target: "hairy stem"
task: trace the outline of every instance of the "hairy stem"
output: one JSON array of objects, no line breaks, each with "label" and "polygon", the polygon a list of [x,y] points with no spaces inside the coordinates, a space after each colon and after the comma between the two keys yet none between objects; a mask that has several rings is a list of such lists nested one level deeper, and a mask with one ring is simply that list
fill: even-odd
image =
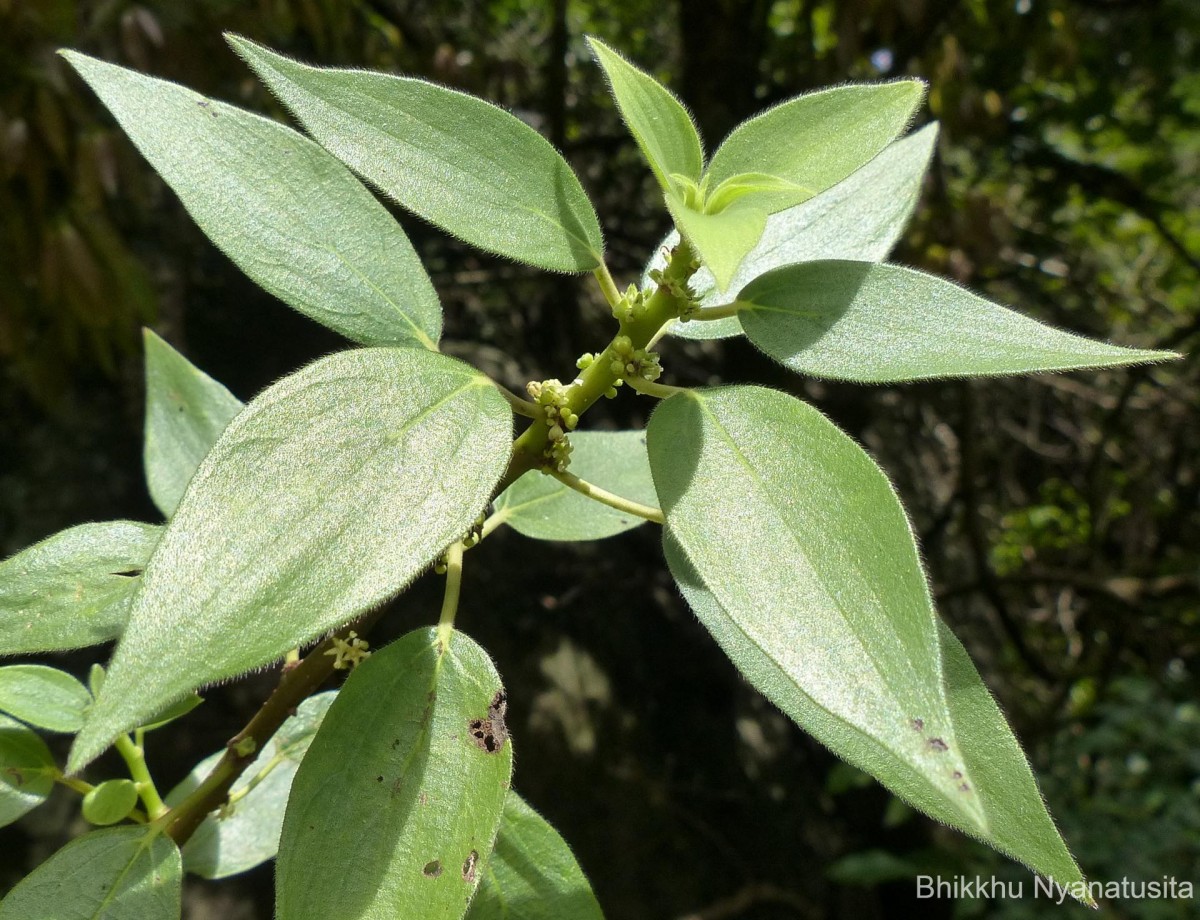
[{"label": "hairy stem", "polygon": [[644,395],[660,399],[665,399],[682,392],[686,392],[686,388],[657,383],[630,376],[625,382],[634,390]]},{"label": "hairy stem", "polygon": [[691,313],[687,318],[686,322],[697,321],[711,321],[736,316],[744,307],[743,303],[736,301],[732,303],[699,309]]},{"label": "hairy stem", "polygon": [[[679,316],[684,304],[674,291],[682,289],[699,265],[690,246],[682,239],[671,253],[660,284],[648,299],[636,319],[621,323],[614,340],[619,336],[627,336],[634,348],[644,348],[655,339],[663,328]],[[569,390],[569,411],[580,417],[619,381],[611,366],[612,360],[617,354],[611,343],[581,374]],[[509,467],[492,494],[496,496],[527,471],[543,467],[549,428],[540,420],[536,420],[514,441]],[[597,268],[596,275],[603,287],[602,273]]]},{"label": "hairy stem", "polygon": [[460,597],[462,574],[462,565],[464,546],[459,540],[448,548],[445,555],[446,575],[445,591],[438,626],[439,634],[444,640],[453,629]]},{"label": "hairy stem", "polygon": [[157,819],[165,825],[165,831],[180,847],[190,838],[208,814],[226,802],[232,785],[255,759],[256,754],[304,699],[313,694],[334,671],[336,656],[325,654],[340,641],[345,642],[351,631],[365,632],[383,612],[383,607],[322,642],[293,667],[285,667],[276,689],[242,730],[227,742],[225,752],[208,776],[183,802]]},{"label": "hairy stem", "polygon": [[551,470],[550,475],[570,488],[592,499],[615,509],[660,524],[665,523],[665,517],[659,509],[624,498],[586,481],[570,473]]}]

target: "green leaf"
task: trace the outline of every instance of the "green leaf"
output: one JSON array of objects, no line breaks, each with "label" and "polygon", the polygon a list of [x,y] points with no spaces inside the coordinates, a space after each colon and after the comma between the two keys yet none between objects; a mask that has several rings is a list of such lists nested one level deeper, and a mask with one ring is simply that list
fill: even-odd
[{"label": "green leaf", "polygon": [[461,362],[425,350],[380,348],[343,352],[322,359],[270,387],[237,416],[201,464],[150,563],[90,719],[76,741],[68,767],[73,773],[100,753],[114,736],[155,716],[165,706],[201,686],[259,667],[368,611],[399,592],[451,542],[462,536],[482,509],[509,458],[512,421],[508,404],[486,377]]},{"label": "green leaf", "polygon": [[0,714],[0,828],[9,825],[46,800],[53,788],[58,771],[50,751],[44,741],[26,725]]},{"label": "green leaf", "polygon": [[658,406],[648,426],[650,464],[667,522],[663,539],[669,566],[694,611],[744,676],[771,701],[833,751],[912,802],[935,801],[961,825],[984,835],[989,824],[951,719],[942,674],[936,619],[908,520],[887,478],[862,449],[813,408],[787,395],[755,387],[730,387],[675,395]]},{"label": "green leaf", "polygon": [[906,80],[886,84],[842,86],[798,97],[768,110],[739,125],[714,153],[705,177],[712,188],[739,174],[764,174],[780,180],[779,185],[751,193],[742,199],[771,214],[800,203],[835,185],[876,156],[903,131],[924,94],[924,85],[918,81]]},{"label": "green leaf", "polygon": [[[980,839],[1069,890],[1084,879],[1045,806],[1032,771],[1007,721],[980,677],[965,649],[945,624],[938,623],[948,701],[968,767],[977,785],[991,831]],[[935,802],[928,811],[949,824],[953,815],[932,811]]]},{"label": "green leaf", "polygon": [[[141,731],[152,731],[163,727],[186,715],[203,703],[203,699],[198,694],[192,693],[180,700],[167,706],[152,717],[149,721],[138,726]],[[93,695],[97,694],[99,690],[93,690]]]},{"label": "green leaf", "polygon": [[173,514],[186,487],[200,462],[232,419],[244,405],[222,385],[198,369],[151,330],[144,328],[146,396],[144,463],[147,481],[152,498],[166,518]]},{"label": "green leaf", "polygon": [[128,817],[137,805],[139,796],[136,784],[128,779],[116,779],[103,782],[91,789],[84,797],[82,805],[82,812],[85,819],[93,825],[103,826],[114,824]]},{"label": "green leaf", "polygon": [[[690,282],[702,306],[716,306],[727,302],[758,276],[782,266],[820,259],[848,259],[876,262],[886,259],[915,209],[937,136],[936,122],[888,146],[882,153],[841,182],[816,197],[770,216],[760,241],[742,261],[729,286],[729,295],[722,295],[708,270],[702,268]],[[672,334],[691,339],[722,338],[742,333],[740,320],[735,316],[719,320],[674,324]],[[669,236],[658,249],[648,269],[665,266],[662,250],[673,248],[678,238]]]},{"label": "green leaf", "polygon": [[511,776],[512,750],[503,721],[505,705],[499,677],[485,652],[463,633],[421,628],[375,653],[352,673],[332,705],[293,781],[279,848],[276,911],[279,920],[327,920],[331,917],[461,919],[478,883],[495,840]]},{"label": "green leaf", "polygon": [[565,841],[552,826],[515,793],[510,791],[506,799],[499,833],[494,849],[487,863],[478,892],[467,913],[467,920],[603,920],[603,915],[587,880]]},{"label": "green leaf", "polygon": [[231,46],[323,146],[397,202],[454,235],[485,250],[546,269],[571,272],[592,270],[602,263],[603,243],[599,223],[580,182],[562,156],[536,131],[511,114],[483,100],[420,80],[362,71],[318,68],[302,65],[243,38],[229,34]]},{"label": "green leaf", "polygon": [[416,343],[433,349],[441,331],[441,310],[435,291],[405,234],[386,210],[343,165],[316,144],[281,124],[204,97],[186,88],[66,50],[63,55],[94,90],[146,158],[178,196],[202,231],[254,281],[295,309],[356,342],[371,345]]},{"label": "green leaf", "polygon": [[669,176],[679,174],[698,182],[703,168],[703,152],[700,139],[691,116],[682,104],[668,89],[596,38],[588,37],[587,41],[608,80],[610,89],[624,121],[637,142],[660,185],[666,192],[675,188]]},{"label": "green leaf", "polygon": [[[215,815],[208,815],[182,849],[184,870],[209,879],[223,878],[246,871],[276,856],[285,809],[295,773],[336,693],[330,691],[307,698],[261,750],[255,760],[234,784],[230,792],[239,799]],[[166,803],[173,807],[198,787],[225,753],[219,751],[200,762],[166,797]]]},{"label": "green leaf", "polygon": [[169,837],[142,827],[122,827],[95,831],[73,840],[16,885],[0,904],[0,920],[178,920],[181,913],[181,871],[179,851]]},{"label": "green leaf", "polygon": [[0,654],[17,654],[72,649],[106,642],[120,635],[128,615],[128,601],[141,583],[140,574],[160,538],[163,527],[127,521],[82,524],[49,537],[0,563]]},{"label": "green leaf", "polygon": [[680,233],[692,244],[713,277],[718,288],[723,291],[729,286],[741,262],[759,241],[766,225],[767,215],[765,211],[752,207],[744,207],[739,203],[717,214],[705,214],[688,207],[676,193],[672,192],[667,195],[668,208]]},{"label": "green leaf", "polygon": [[51,731],[69,733],[77,732],[84,723],[85,714],[92,701],[91,695],[85,686],[73,676],[55,668],[41,665],[26,664],[0,667],[0,710],[28,724]]},{"label": "green leaf", "polygon": [[[543,540],[572,541],[602,539],[644,524],[644,519],[609,507],[585,496],[540,471],[532,471],[523,475],[495,500],[495,511],[504,522],[526,536]],[[645,431],[581,432],[571,433],[571,472],[583,479],[619,496],[654,507],[657,502],[645,447]]]},{"label": "green leaf", "polygon": [[737,299],[746,307],[738,312],[747,335],[756,346],[791,370],[820,377],[877,383],[955,376],[980,376],[1133,364],[1178,357],[1169,352],[1127,349],[1056,330],[977,296],[945,280],[900,266],[841,261],[820,261],[785,267],[760,276],[742,290]]}]

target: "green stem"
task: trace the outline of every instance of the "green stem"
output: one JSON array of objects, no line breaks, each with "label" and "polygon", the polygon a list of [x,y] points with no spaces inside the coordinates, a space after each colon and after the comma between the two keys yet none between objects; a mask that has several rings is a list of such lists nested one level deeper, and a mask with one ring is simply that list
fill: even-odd
[{"label": "green stem", "polygon": [[686,388],[657,383],[634,377],[630,377],[625,380],[626,384],[639,393],[659,399],[666,399],[679,393],[687,392]]},{"label": "green stem", "polygon": [[158,819],[169,811],[159,793],[145,761],[144,748],[136,743],[129,735],[123,734],[116,739],[115,747],[125,761],[132,779],[135,783],[148,816],[152,819]]},{"label": "green stem", "polygon": [[509,403],[515,413],[531,419],[541,418],[542,413],[539,407],[531,401],[522,398],[494,380],[491,382]]},{"label": "green stem", "polygon": [[439,635],[445,640],[453,629],[459,602],[462,574],[463,545],[461,541],[451,545],[445,553],[446,576],[445,592],[438,627]]},{"label": "green stem", "polygon": [[551,470],[549,474],[570,488],[590,498],[615,509],[660,524],[665,523],[665,517],[659,509],[624,498],[586,481],[570,473]]},{"label": "green stem", "polygon": [[595,269],[593,273],[597,279],[604,296],[610,307],[614,307],[621,301],[622,297],[610,272],[606,264],[602,262],[599,267]]},{"label": "green stem", "polygon": [[735,316],[744,309],[745,303],[737,301],[731,303],[696,310],[689,315],[686,321],[709,321],[722,319]]},{"label": "green stem", "polygon": [[[648,299],[636,320],[621,323],[615,337],[623,335],[629,338],[634,348],[645,348],[666,325],[678,317],[684,305],[670,290],[683,287],[698,268],[693,252],[686,241],[681,240],[671,254],[663,274],[663,281]],[[568,408],[573,414],[580,416],[615,385],[619,379],[610,366],[616,354],[611,343],[581,374],[569,389]],[[536,418],[529,427],[515,440],[508,469],[495,488],[493,495],[497,495],[526,472],[544,465],[544,452],[548,439],[549,427]],[[595,276],[603,278],[598,268]]]}]

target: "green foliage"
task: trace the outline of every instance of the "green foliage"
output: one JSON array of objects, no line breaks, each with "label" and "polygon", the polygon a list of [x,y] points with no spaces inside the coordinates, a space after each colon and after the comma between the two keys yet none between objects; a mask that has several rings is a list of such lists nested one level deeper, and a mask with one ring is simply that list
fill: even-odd
[{"label": "green foliage", "polygon": [[894,382],[949,376],[982,376],[1129,364],[1179,357],[1168,352],[1119,348],[1053,329],[976,296],[948,282],[904,267],[832,260],[779,268],[755,279],[738,294],[739,317],[751,342],[794,372],[866,383]]},{"label": "green foliage", "polygon": [[417,349],[361,349],[326,357],[267,389],[226,429],[202,464],[158,545],[90,718],[73,747],[69,767],[73,773],[99,755],[115,737],[196,688],[261,666],[328,630],[354,619],[399,591],[474,521],[505,465],[511,413],[485,376],[445,356]]},{"label": "green foliage", "polygon": [[[419,916],[433,920],[462,917],[478,885],[499,827],[512,772],[513,753],[505,725],[506,701],[499,677],[487,654],[462,633],[432,629],[415,631],[374,654],[355,671],[335,700],[296,775],[281,836],[276,915],[283,920],[306,918]],[[333,788],[330,775],[342,777]]]},{"label": "green foliage", "polygon": [[121,827],[91,832],[70,842],[23,880],[0,903],[0,920],[45,920],[48,916],[70,920],[120,920],[137,917],[143,920],[177,920],[180,915],[182,874],[179,851],[169,838],[142,827]]},{"label": "green foliage", "polygon": [[[1118,348],[1050,329],[931,276],[882,262],[911,213],[937,129],[897,141],[923,93],[918,81],[846,86],[788,100],[734,129],[707,166],[689,113],[667,89],[597,40],[592,45],[621,113],[649,163],[677,229],[667,254],[622,294],[604,262],[599,222],[577,176],[538,132],[493,104],[417,79],[306,66],[235,36],[229,41],[317,141],[251,114],[71,51],[66,54],[215,243],[265,289],[363,346],[327,356],[273,384],[245,406],[162,341],[147,333],[145,474],[166,527],[117,523],[72,528],[0,566],[0,653],[66,648],[121,637],[108,669],[92,668],[88,690],[69,674],[39,665],[0,667],[0,710],[44,730],[77,732],[66,770],[77,774],[113,744],[130,774],[95,785],[59,772],[39,736],[6,715],[0,723],[0,816],[9,822],[41,802],[55,780],[83,794],[83,815],[94,823],[135,822],[78,838],[14,888],[0,904],[0,919],[46,916],[178,917],[182,869],[219,879],[278,856],[276,902],[279,918],[600,917],[598,903],[564,841],[513,792],[506,692],[489,655],[456,627],[466,553],[503,523],[541,540],[597,540],[649,520],[662,524],[666,563],[692,609],[748,682],[827,747],[929,816],[960,829],[1064,885],[1083,878],[1044,806],[1026,757],[963,649],[936,616],[909,520],[885,473],[848,435],[799,398],[757,387],[685,388],[663,384],[657,341],[683,320],[746,336],[792,371],[869,382],[1125,365],[1174,357],[1167,352]],[[530,403],[438,349],[442,321],[436,293],[402,232],[346,165],[415,214],[483,249],[553,271],[593,271],[616,323],[610,343],[578,361],[575,380],[530,382]],[[187,715],[200,688],[283,660],[278,687],[251,722],[162,801],[145,760],[144,733]],[[372,653],[360,634],[429,566],[446,579],[438,622]],[[643,433],[574,431],[591,406],[625,388],[662,401]],[[337,695],[312,695],[336,669],[352,671]],[[512,441],[513,409],[529,422]]]},{"label": "green foliage", "polygon": [[100,97],[145,156],[178,195],[203,231],[251,278],[292,307],[357,342],[370,345],[417,343],[432,347],[440,333],[441,313],[436,294],[406,236],[386,211],[346,169],[313,142],[280,125],[177,86],[71,52],[63,53]]},{"label": "green foliage", "polygon": [[26,813],[44,802],[54,785],[54,779],[57,772],[53,756],[43,740],[30,728],[0,713],[0,827],[10,824]]},{"label": "green foliage", "polygon": [[517,118],[484,101],[422,81],[361,72],[321,69],[300,65],[244,39],[230,35],[230,43],[323,146],[394,199],[421,216],[474,245],[535,266],[558,271],[588,271],[602,264],[603,244],[599,223],[583,190],[568,164],[543,138]]},{"label": "green foliage", "polygon": [[[495,520],[529,537],[546,540],[569,541],[600,539],[618,534],[645,523],[645,518],[592,500],[550,476],[531,470],[510,486],[495,500]],[[656,505],[657,499],[646,453],[646,434],[634,431],[610,432],[578,432],[572,436],[571,470],[573,474],[612,493],[649,506]]]},{"label": "green foliage", "polygon": [[[906,517],[887,479],[864,452],[814,409],[785,395],[746,386],[676,395],[659,407],[648,425],[650,460],[667,521],[664,537],[669,564],[690,605],[751,683],[822,742],[924,809],[982,836],[990,826],[946,700],[935,616]],[[748,521],[754,521],[754,540],[743,538]]]},{"label": "green foliage", "polygon": [[86,687],[71,675],[57,669],[40,665],[11,665],[0,668],[0,711],[31,725],[54,732],[74,733],[81,728],[92,699]]},{"label": "green foliage", "polygon": [[146,394],[144,460],[146,481],[155,503],[168,519],[174,514],[185,489],[204,457],[233,417],[241,410],[243,404],[222,385],[195,367],[152,331],[145,330]]},{"label": "green foliage", "polygon": [[125,521],[84,524],[62,531],[0,563],[0,654],[15,654],[76,648],[103,643],[117,637],[127,620],[129,600],[140,585],[140,575],[161,534],[162,527]]},{"label": "green foliage", "polygon": [[467,920],[504,920],[517,917],[527,920],[602,920],[603,915],[583,873],[566,843],[551,826],[515,793],[510,791],[506,797],[498,837],[480,884],[478,892],[467,913]]}]

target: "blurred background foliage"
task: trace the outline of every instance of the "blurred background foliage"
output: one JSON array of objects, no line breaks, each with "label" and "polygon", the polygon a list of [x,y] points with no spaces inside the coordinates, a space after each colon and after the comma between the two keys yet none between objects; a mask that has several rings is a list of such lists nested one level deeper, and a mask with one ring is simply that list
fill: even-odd
[{"label": "blurred background foliage", "polygon": [[[913,515],[943,614],[967,644],[1028,748],[1052,810],[1091,878],[1200,878],[1200,711],[1196,708],[1200,490],[1200,306],[1200,7],[1192,0],[541,0],[0,0],[0,554],[85,519],[155,518],[140,478],[141,373],[138,328],[148,323],[243,398],[341,342],[258,291],[207,242],[92,96],[53,53],[67,45],[281,118],[285,115],[221,41],[232,29],[305,60],[422,75],[499,102],[540,130],[570,157],[600,211],[615,275],[632,281],[667,227],[652,179],[618,120],[582,36],[597,33],[673,86],[693,109],[711,149],[736,122],[769,104],[827,83],[918,74],[931,84],[923,119],[938,118],[942,133],[920,212],[895,259],[945,275],[1047,322],[1128,345],[1181,350],[1182,362],[1127,371],[865,388],[789,378],[742,342],[670,344],[663,363],[683,383],[754,379],[810,399],[862,441],[892,474]],[[471,554],[461,623],[493,652],[511,690],[520,788],[571,840],[610,917],[743,918],[942,916],[1057,917],[1052,902],[915,901],[912,874],[929,871],[1026,877],[998,856],[921,818],[819,748],[742,683],[673,592],[650,527],[598,544],[549,546],[504,533]],[[401,215],[447,306],[447,348],[509,384],[569,373],[572,357],[606,338],[605,309],[587,285],[471,252],[416,219]],[[167,787],[227,738],[265,696],[270,674],[219,690],[150,756]],[[0,834],[0,890],[81,828],[67,794]],[[269,918],[271,872],[268,866],[226,884],[188,883],[187,917]],[[378,643],[434,616],[437,584],[422,580],[375,637]],[[1111,902],[1110,917],[1184,917],[1178,902]],[[608,403],[601,424],[640,425],[646,401]],[[82,671],[95,650],[59,660]]]}]

